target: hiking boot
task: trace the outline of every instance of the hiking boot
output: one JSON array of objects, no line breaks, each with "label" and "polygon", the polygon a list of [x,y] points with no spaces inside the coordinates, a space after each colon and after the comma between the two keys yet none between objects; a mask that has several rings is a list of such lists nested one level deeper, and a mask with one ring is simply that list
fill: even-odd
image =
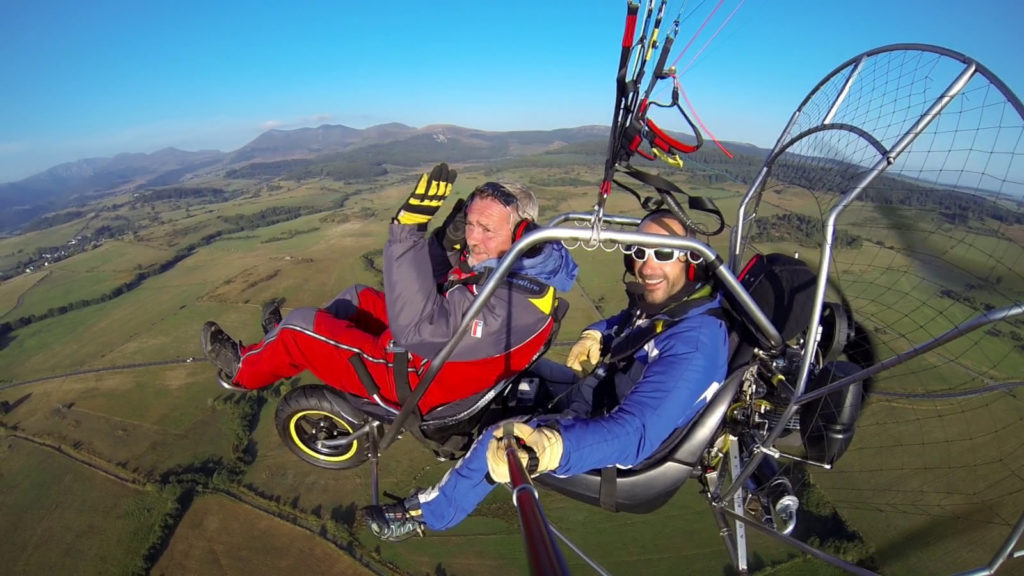
[{"label": "hiking boot", "polygon": [[415,495],[404,500],[393,504],[368,506],[361,510],[372,533],[380,539],[392,542],[399,542],[415,536],[424,536],[424,524],[418,499]]},{"label": "hiking boot", "polygon": [[240,352],[241,343],[234,340],[214,322],[208,321],[203,325],[201,340],[202,349],[207,358],[220,369],[218,375],[221,380],[233,381],[239,367],[241,357]]},{"label": "hiking boot", "polygon": [[266,335],[282,321],[283,317],[278,303],[275,299],[263,305],[261,316],[261,325],[264,335]]}]

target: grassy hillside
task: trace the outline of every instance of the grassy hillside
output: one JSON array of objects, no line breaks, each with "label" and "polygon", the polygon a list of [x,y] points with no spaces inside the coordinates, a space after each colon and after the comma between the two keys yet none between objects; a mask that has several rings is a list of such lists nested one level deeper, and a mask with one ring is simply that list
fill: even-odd
[{"label": "grassy hillside", "polygon": [[[343,573],[384,572],[468,574],[527,573],[516,519],[507,492],[496,490],[479,511],[454,531],[396,545],[378,543],[356,520],[356,510],[370,501],[370,468],[331,472],[300,463],[277,438],[273,418],[278,390],[236,397],[220,389],[199,348],[199,327],[212,318],[245,343],[259,339],[259,307],[270,298],[284,298],[284,309],[321,305],[352,283],[380,286],[379,251],[386,237],[386,223],[413,184],[414,172],[392,168],[377,180],[227,181],[207,183],[232,194],[156,194],[106,201],[104,222],[126,221],[132,226],[97,247],[0,284],[0,322],[36,315],[75,301],[97,299],[145,272],[143,280],[114,297],[40,318],[8,334],[0,346],[0,399],[15,407],[1,418],[0,515],[15,520],[0,524],[0,555],[23,572],[130,573],[152,560],[152,573],[279,573],[305,567]],[[812,472],[813,481],[845,520],[873,547],[883,573],[931,574],[985,563],[1023,505],[1019,451],[1005,442],[1024,433],[1019,389],[965,401],[872,400],[863,415],[855,445],[833,472]],[[645,516],[606,513],[545,491],[540,494],[549,519],[607,570],[627,574],[727,573],[728,557],[696,483],[691,481],[665,508]],[[887,246],[919,240],[890,232],[864,233],[884,216],[869,205],[847,224],[865,240],[837,258],[848,296],[874,328],[902,321],[891,312],[900,305],[872,292],[886,283],[919,300],[935,299],[935,291],[896,271],[918,266]],[[601,172],[584,145],[490,168],[463,166],[453,196],[464,197],[475,185],[490,179],[519,179],[537,190],[544,220],[562,211],[585,211],[592,205]],[[561,360],[580,329],[623,306],[621,252],[574,249],[581,271],[577,285],[566,297],[572,305],[550,357]],[[408,436],[391,447],[381,460],[381,488],[398,496],[436,481],[450,468]],[[1009,338],[989,338],[983,347],[954,345],[947,353],[964,363],[1010,378],[1024,372],[1024,364]],[[713,197],[731,222],[744,187],[705,165],[671,176],[692,193]],[[14,263],[36,250],[60,243],[98,220],[81,220],[0,241],[0,260]],[[821,217],[814,200],[784,190],[771,193],[761,207],[758,219],[793,213]],[[757,240],[760,248],[818,257],[800,230],[774,225]],[[996,297],[969,286],[979,256],[964,252],[959,272],[936,268],[949,288],[989,302]],[[42,509],[48,521],[79,536],[56,556],[43,554],[35,517]],[[793,550],[751,534],[754,568],[763,568],[797,556]],[[889,391],[915,391],[932,386],[911,366],[877,385]],[[828,574],[817,562],[799,558],[766,574]],[[976,310],[966,299],[948,300],[940,315],[946,323],[969,317]],[[608,212],[639,214],[634,198],[618,190],[609,199]],[[1020,251],[1020,244],[986,237],[987,250]],[[892,339],[879,342],[883,354],[906,349],[907,343]],[[927,326],[934,316],[922,309],[903,318]],[[167,508],[183,502],[181,515],[167,532]],[[954,252],[962,246],[953,238],[931,249]],[[586,574],[588,567],[569,553],[572,571]],[[725,234],[710,241],[723,254],[729,242]],[[308,373],[289,385],[315,382]],[[966,532],[961,548],[947,543]],[[152,533],[163,538],[154,554]]]}]

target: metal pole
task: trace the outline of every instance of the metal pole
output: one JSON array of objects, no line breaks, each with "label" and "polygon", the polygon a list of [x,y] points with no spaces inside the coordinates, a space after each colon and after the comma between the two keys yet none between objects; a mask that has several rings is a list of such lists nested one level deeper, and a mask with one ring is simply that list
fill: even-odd
[{"label": "metal pole", "polygon": [[522,534],[532,575],[562,575],[569,574],[564,558],[554,540],[540,505],[537,491],[519,459],[517,446],[512,431],[512,422],[507,422],[503,428],[505,453],[512,490],[513,502],[517,509]]}]

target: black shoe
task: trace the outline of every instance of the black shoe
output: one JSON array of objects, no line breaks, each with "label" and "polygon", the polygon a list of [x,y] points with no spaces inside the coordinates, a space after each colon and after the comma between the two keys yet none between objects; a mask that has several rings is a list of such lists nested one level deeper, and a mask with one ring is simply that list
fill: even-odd
[{"label": "black shoe", "polygon": [[207,358],[220,369],[219,376],[222,380],[233,381],[234,377],[238,370],[240,362],[240,342],[235,341],[214,322],[208,321],[203,325],[201,340],[202,349]]},{"label": "black shoe", "polygon": [[415,495],[404,501],[386,505],[367,506],[361,510],[372,533],[380,539],[392,542],[399,542],[415,536],[424,536],[424,524],[418,500]]},{"label": "black shoe", "polygon": [[279,305],[275,299],[263,305],[261,316],[261,325],[264,335],[268,334],[271,330],[277,326],[283,319]]}]

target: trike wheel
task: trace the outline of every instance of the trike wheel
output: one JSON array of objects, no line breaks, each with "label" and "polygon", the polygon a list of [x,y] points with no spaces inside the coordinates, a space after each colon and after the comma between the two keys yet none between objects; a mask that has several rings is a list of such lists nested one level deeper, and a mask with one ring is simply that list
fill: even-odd
[{"label": "trike wheel", "polygon": [[276,428],[281,439],[290,450],[302,460],[319,467],[331,469],[343,469],[357,467],[369,458],[368,435],[363,435],[347,443],[337,442],[353,435],[367,422],[367,418],[354,409],[334,390],[325,386],[303,386],[288,392],[279,403],[275,416]]}]

